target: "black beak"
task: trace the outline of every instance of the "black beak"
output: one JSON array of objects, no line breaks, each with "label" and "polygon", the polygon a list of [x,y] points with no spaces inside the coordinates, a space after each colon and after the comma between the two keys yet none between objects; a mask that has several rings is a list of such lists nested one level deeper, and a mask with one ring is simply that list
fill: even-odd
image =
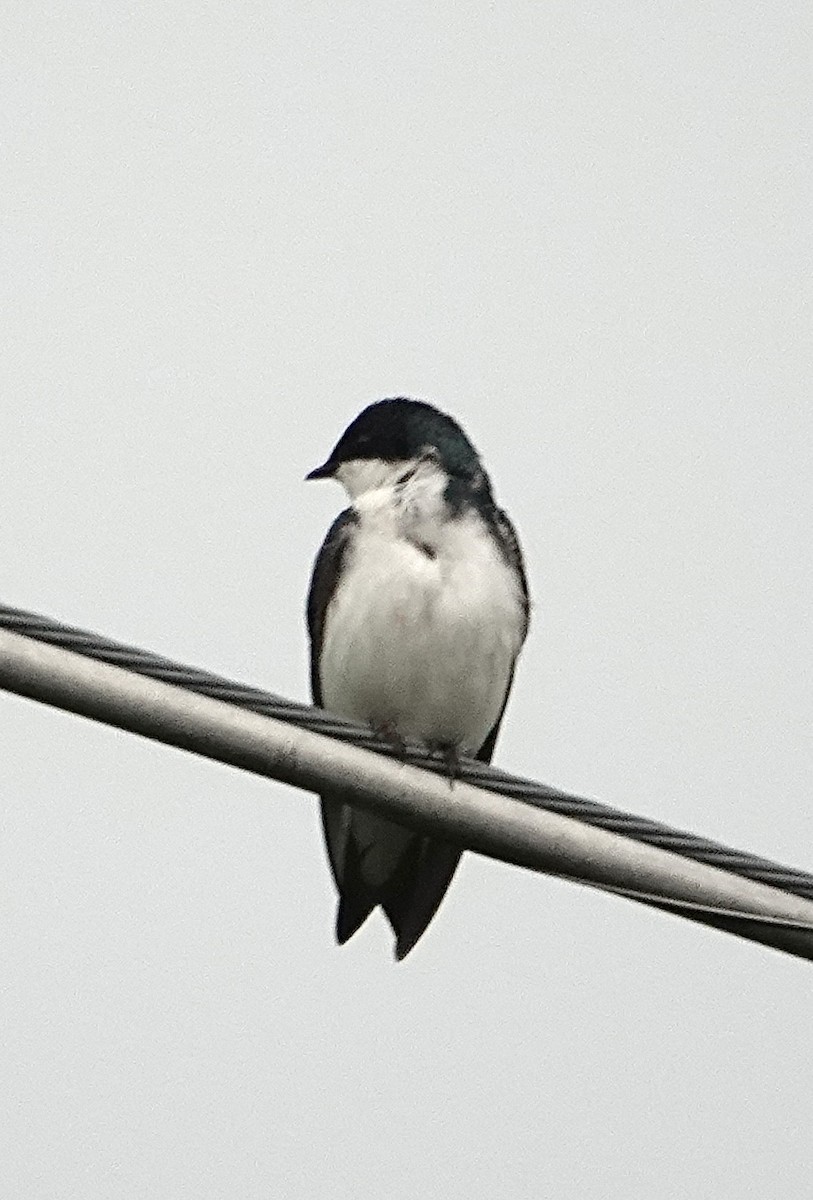
[{"label": "black beak", "polygon": [[332,478],[334,473],[335,467],[329,460],[328,461],[309,472],[305,477],[306,481]]}]

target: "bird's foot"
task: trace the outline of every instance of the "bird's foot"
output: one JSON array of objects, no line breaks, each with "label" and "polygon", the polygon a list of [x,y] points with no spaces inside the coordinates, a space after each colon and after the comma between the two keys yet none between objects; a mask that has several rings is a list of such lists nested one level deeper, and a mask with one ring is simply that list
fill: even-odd
[{"label": "bird's foot", "polygon": [[430,743],[427,748],[432,756],[441,759],[445,766],[445,773],[452,787],[455,781],[461,777],[461,759],[459,747],[452,743]]},{"label": "bird's foot", "polygon": [[375,737],[395,749],[398,755],[403,759],[406,754],[406,742],[400,734],[394,722],[388,720],[381,722],[372,722],[371,726]]}]

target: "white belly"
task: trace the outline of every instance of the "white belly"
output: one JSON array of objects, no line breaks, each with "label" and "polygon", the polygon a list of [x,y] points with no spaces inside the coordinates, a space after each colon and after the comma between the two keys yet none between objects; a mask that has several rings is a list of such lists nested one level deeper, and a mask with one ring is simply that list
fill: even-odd
[{"label": "white belly", "polygon": [[324,707],[362,722],[393,727],[404,738],[452,745],[464,752],[477,753],[499,716],[524,631],[524,612],[517,582],[476,514],[471,511],[448,523],[437,538],[432,558],[406,538],[395,536],[391,524],[363,514],[343,561],[343,578],[329,606],[320,665]]}]

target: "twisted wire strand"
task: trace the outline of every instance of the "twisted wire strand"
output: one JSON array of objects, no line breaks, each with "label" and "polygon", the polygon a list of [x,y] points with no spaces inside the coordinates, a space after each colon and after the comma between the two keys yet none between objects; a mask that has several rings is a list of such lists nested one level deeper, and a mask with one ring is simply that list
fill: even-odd
[{"label": "twisted wire strand", "polygon": [[[167,658],[22,609],[0,605],[0,628],[92,658],[340,740],[386,756],[404,758],[413,765],[439,773],[447,771],[447,765],[417,745],[407,745],[403,752],[388,745],[370,731],[325,711],[176,662]],[[463,759],[459,776],[466,782],[545,810],[551,811],[767,885],[813,901],[813,875],[733,848],[529,779],[514,776],[475,760]]]}]

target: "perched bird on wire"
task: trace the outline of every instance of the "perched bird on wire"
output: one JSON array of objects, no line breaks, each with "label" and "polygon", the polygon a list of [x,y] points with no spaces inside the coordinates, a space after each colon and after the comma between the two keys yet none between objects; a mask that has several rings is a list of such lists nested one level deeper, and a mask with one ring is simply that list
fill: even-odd
[{"label": "perched bird on wire", "polygon": [[[458,756],[468,755],[490,763],[528,623],[529,597],[522,555],[513,525],[494,500],[490,479],[472,443],[454,419],[423,401],[395,397],[370,405],[345,430],[324,464],[310,472],[307,479],[334,479],[344,486],[351,502],[333,523],[316,559],[308,599],[312,695],[316,705],[370,725],[395,744],[413,739],[444,755],[453,771]],[[327,852],[339,894],[336,935],[340,944],[353,936],[376,906],[381,906],[394,932],[396,957],[401,960],[422,936],[448,888],[460,857],[461,848],[422,836],[381,817],[347,805],[329,792],[320,797]]]}]

